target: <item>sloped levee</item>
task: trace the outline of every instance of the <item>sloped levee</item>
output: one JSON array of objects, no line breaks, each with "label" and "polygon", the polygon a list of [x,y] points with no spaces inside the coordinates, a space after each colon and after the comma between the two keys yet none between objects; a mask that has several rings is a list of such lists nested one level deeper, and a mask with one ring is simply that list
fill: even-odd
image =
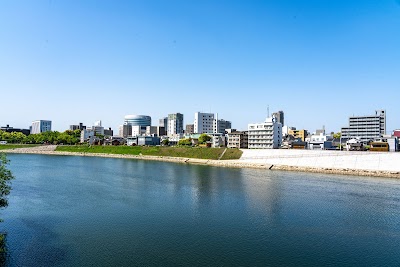
[{"label": "sloped levee", "polygon": [[379,176],[400,178],[400,153],[392,152],[361,152],[339,151],[332,151],[320,150],[316,151],[310,150],[286,150],[282,149],[278,150],[270,149],[243,149],[243,154],[239,161],[256,164],[273,165],[270,169],[291,170],[317,172],[347,174],[374,176]]}]

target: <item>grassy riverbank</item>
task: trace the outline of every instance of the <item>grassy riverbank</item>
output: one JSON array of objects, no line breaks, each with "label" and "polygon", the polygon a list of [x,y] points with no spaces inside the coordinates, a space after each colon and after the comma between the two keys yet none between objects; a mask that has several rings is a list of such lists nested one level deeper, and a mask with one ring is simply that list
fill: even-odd
[{"label": "grassy riverbank", "polygon": [[0,150],[12,149],[21,148],[33,147],[40,146],[36,144],[7,144],[5,145],[0,145]]},{"label": "grassy riverbank", "polygon": [[[56,151],[69,152],[92,153],[118,154],[123,155],[142,155],[157,156],[180,157],[190,158],[207,159],[212,159],[217,160],[221,155],[224,152],[225,148],[215,148],[193,147],[154,147],[156,146],[148,147],[136,146],[132,147],[128,146],[95,146],[78,145],[74,146],[58,146]],[[239,149],[227,149],[221,160],[234,159],[239,159],[242,153]]]}]

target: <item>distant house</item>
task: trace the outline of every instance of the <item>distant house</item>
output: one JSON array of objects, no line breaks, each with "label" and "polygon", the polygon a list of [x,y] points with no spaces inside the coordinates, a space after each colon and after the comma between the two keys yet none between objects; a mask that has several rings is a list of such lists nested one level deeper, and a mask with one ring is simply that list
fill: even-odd
[{"label": "distant house", "polygon": [[306,138],[306,142],[308,142],[308,145],[309,149],[314,149],[312,150],[319,149],[331,149],[333,145],[332,143],[333,139],[333,137],[329,135],[326,135],[322,132],[318,133],[320,134],[313,134]]}]

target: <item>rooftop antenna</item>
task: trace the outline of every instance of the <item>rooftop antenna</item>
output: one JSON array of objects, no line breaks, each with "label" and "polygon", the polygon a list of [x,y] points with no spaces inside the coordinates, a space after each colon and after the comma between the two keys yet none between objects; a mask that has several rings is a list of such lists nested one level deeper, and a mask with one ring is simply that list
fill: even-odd
[{"label": "rooftop antenna", "polygon": [[269,104],[267,107],[267,117],[270,117],[269,108]]}]

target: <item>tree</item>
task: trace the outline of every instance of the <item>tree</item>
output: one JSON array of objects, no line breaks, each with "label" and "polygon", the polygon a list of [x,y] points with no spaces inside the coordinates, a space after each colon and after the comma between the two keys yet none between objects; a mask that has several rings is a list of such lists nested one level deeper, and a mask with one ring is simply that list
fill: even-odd
[{"label": "tree", "polygon": [[186,138],[188,139],[180,139],[178,143],[178,145],[185,146],[191,146],[192,144],[192,139],[190,138]]},{"label": "tree", "polygon": [[167,146],[169,145],[169,139],[165,139],[162,141],[162,145]]},{"label": "tree", "polygon": [[211,136],[208,135],[204,133],[200,135],[198,139],[199,143],[200,144],[204,144],[209,141],[211,140]]},{"label": "tree", "polygon": [[[0,154],[0,208],[4,208],[8,206],[8,201],[7,197],[9,194],[11,190],[11,180],[15,178],[14,177],[11,172],[11,171],[6,168],[6,166],[9,162],[6,158],[5,154]],[[0,265],[3,266],[7,259],[6,254],[7,256],[6,245],[6,234],[2,233],[0,233]],[[0,221],[2,221],[1,218]]]},{"label": "tree", "polygon": [[339,132],[334,134],[333,133],[333,138],[338,139],[340,139],[341,135],[341,132]]},{"label": "tree", "polygon": [[5,154],[1,154],[0,157],[0,208],[4,208],[8,206],[8,202],[7,197],[9,194],[11,190],[11,180],[15,178],[14,177],[11,172],[11,171],[7,169],[7,166],[9,162],[6,157]]}]

